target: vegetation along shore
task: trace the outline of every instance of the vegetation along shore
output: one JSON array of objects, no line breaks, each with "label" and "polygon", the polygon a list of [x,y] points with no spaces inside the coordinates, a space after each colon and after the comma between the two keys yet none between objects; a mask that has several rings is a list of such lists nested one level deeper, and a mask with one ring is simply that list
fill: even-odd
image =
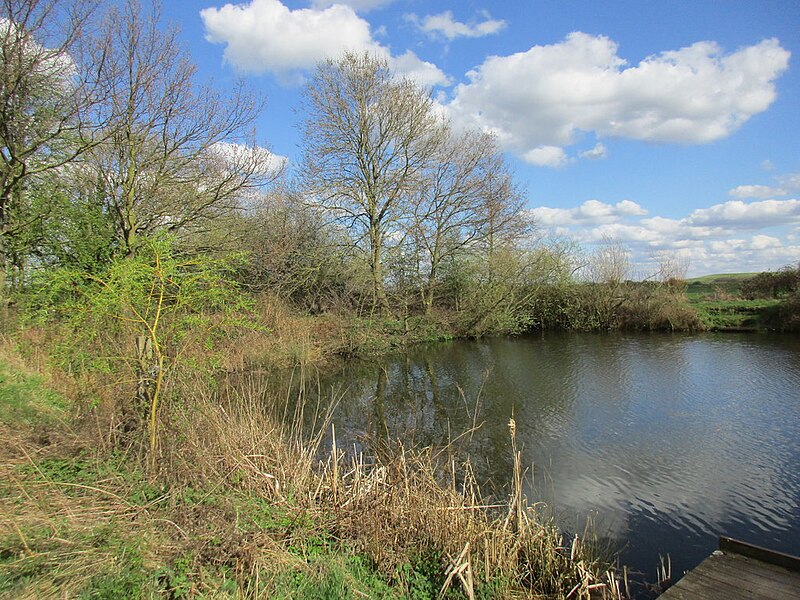
[{"label": "vegetation along shore", "polygon": [[155,11],[130,1],[101,10],[84,0],[8,0],[1,10],[0,161],[0,596],[19,598],[488,598],[493,597],[620,598],[626,595],[624,574],[591,543],[591,535],[566,535],[526,496],[512,418],[507,441],[515,473],[500,494],[486,495],[456,444],[418,449],[395,439],[364,453],[339,448],[328,415],[321,414],[309,428],[304,396],[253,385],[231,392],[220,374],[261,369],[312,371],[329,361],[367,357],[412,344],[453,338],[518,333],[539,329],[607,330],[797,329],[800,322],[798,268],[716,281],[685,281],[685,266],[671,256],[656,256],[654,273],[633,282],[625,248],[611,240],[591,255],[567,241],[540,239],[496,139],[480,131],[456,131],[437,111],[428,91],[394,75],[384,59],[352,53],[321,63],[307,83],[302,107],[303,162],[290,172],[257,143],[251,129],[265,102],[245,86],[226,96],[196,81],[194,65]]}]

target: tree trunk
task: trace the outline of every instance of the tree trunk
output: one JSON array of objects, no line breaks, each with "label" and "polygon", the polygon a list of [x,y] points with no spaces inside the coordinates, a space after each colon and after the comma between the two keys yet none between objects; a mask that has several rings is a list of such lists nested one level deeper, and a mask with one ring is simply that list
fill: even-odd
[{"label": "tree trunk", "polygon": [[388,314],[389,310],[388,303],[384,287],[382,265],[382,245],[379,234],[373,229],[370,233],[371,250],[370,263],[373,280],[373,309],[378,308],[383,315]]}]

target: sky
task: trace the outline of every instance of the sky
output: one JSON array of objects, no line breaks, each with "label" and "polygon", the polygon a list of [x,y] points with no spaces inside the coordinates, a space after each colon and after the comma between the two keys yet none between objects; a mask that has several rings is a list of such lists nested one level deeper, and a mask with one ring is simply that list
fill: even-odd
[{"label": "sky", "polygon": [[541,236],[576,241],[588,251],[611,240],[629,248],[634,277],[650,277],[660,256],[687,266],[689,275],[770,270],[800,261],[800,49],[800,3],[796,0],[637,0],[625,1],[531,0],[510,2],[415,0],[249,0],[231,4],[216,0],[165,0],[162,11],[166,21],[181,27],[180,38],[198,66],[198,77],[224,88],[243,78],[268,100],[257,131],[259,141],[297,168],[301,144],[299,107],[302,88],[318,62],[348,50],[369,51],[385,57],[396,71],[426,87],[456,126],[480,128],[495,133],[521,186]]}]

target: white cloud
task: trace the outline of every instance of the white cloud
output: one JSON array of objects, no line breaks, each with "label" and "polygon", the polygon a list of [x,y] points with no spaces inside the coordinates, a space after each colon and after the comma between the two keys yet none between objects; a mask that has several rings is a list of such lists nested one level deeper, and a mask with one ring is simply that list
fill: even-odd
[{"label": "white cloud", "polygon": [[312,68],[319,60],[350,50],[375,52],[378,48],[371,36],[369,23],[355,14],[350,7],[338,5],[322,10],[306,9],[290,10],[278,0],[252,0],[249,4],[227,4],[220,8],[207,8],[199,11],[206,29],[206,39],[213,43],[225,43],[224,57],[226,61],[242,71],[253,73],[283,73],[297,69]]},{"label": "white cloud", "polygon": [[257,174],[264,176],[274,176],[280,174],[289,161],[287,157],[275,154],[265,147],[247,145],[230,142],[217,142],[210,147],[211,152],[220,157],[233,167],[244,164],[255,164]]},{"label": "white cloud", "polygon": [[796,227],[800,226],[800,200],[770,200],[751,202],[731,201],[696,210],[682,218],[669,218],[657,215],[647,217],[647,211],[637,203],[627,199],[612,205],[593,199],[573,208],[539,207],[531,210],[542,233],[571,238],[580,243],[589,245],[600,244],[610,238],[630,248],[632,258],[642,276],[647,276],[654,254],[668,253],[690,259],[692,274],[732,271],[757,271],[776,268],[797,262],[800,252]]},{"label": "white cloud", "polygon": [[685,240],[689,239],[694,240],[701,240],[708,239],[718,236],[727,235],[731,232],[724,228],[717,226],[702,226],[692,224],[685,219],[673,219],[657,216],[650,218],[641,220],[640,224],[648,229],[657,233],[661,236],[662,240],[673,239]]},{"label": "white cloud", "polygon": [[789,174],[778,177],[778,180],[782,187],[783,188],[792,192],[800,192],[800,173],[795,173],[793,174]]},{"label": "white cloud", "polygon": [[412,13],[404,17],[415,24],[419,30],[434,38],[443,37],[449,41],[462,37],[477,38],[497,33],[506,27],[506,21],[493,19],[486,13],[481,14],[485,20],[479,22],[467,23],[456,21],[451,11],[447,11],[434,15],[428,15],[420,19],[417,15]]},{"label": "white cloud", "polygon": [[728,192],[729,196],[736,198],[743,199],[757,198],[764,199],[776,196],[786,195],[786,191],[780,188],[763,185],[740,185]]},{"label": "white cloud", "polygon": [[414,52],[408,50],[403,54],[390,59],[390,63],[392,68],[395,72],[412,80],[424,87],[428,88],[439,85],[447,85],[451,83],[451,79],[432,63],[421,60]]},{"label": "white cloud", "polygon": [[33,36],[13,22],[5,18],[0,18],[0,40],[5,44],[11,43],[16,49],[12,52],[19,52],[20,59],[25,63],[22,68],[33,71],[56,92],[70,94],[74,93],[74,78],[78,73],[78,68],[73,58],[68,52],[55,49],[48,48],[38,43]]},{"label": "white cloud", "polygon": [[607,158],[608,154],[607,149],[603,143],[597,143],[592,149],[582,152],[578,155],[582,158],[585,158],[594,160]]},{"label": "white cloud", "polygon": [[625,217],[646,215],[647,211],[633,201],[624,200],[613,205],[592,199],[585,202],[576,208],[568,209],[541,207],[533,209],[533,214],[537,223],[545,226],[588,225],[611,222]]},{"label": "white cloud", "polygon": [[772,236],[762,235],[754,235],[751,241],[751,247],[755,250],[762,250],[775,248],[779,248],[782,246],[780,239]]},{"label": "white cloud", "polygon": [[291,10],[279,0],[252,0],[247,4],[226,4],[220,8],[207,8],[199,11],[206,30],[206,39],[211,43],[225,44],[224,59],[240,71],[253,74],[273,73],[285,81],[296,80],[296,72],[310,69],[324,59],[338,56],[346,51],[369,52],[388,59],[399,74],[413,78],[424,86],[449,84],[447,76],[433,64],[422,61],[411,50],[398,57],[391,57],[389,49],[374,40],[368,22],[356,14],[353,7],[338,3],[326,8],[311,8]]},{"label": "white cloud", "polygon": [[658,233],[640,225],[624,223],[605,223],[587,231],[584,240],[588,242],[601,244],[610,239],[624,243],[655,243],[659,241],[660,237]]},{"label": "white cloud", "polygon": [[558,44],[533,47],[529,50],[508,56],[492,56],[468,74],[469,82],[457,85],[448,108],[455,121],[495,132],[506,148],[525,158],[530,151],[542,147],[564,147],[573,143],[579,131],[593,131],[598,135],[656,142],[707,143],[728,136],[754,115],[767,109],[776,97],[774,81],[786,70],[790,53],[773,38],[726,55],[714,42],[698,42],[688,47],[651,56],[632,66],[619,56],[617,44],[607,37],[575,32]]},{"label": "white cloud", "polygon": [[776,237],[757,235],[750,238],[741,238],[722,240],[711,242],[702,248],[694,251],[691,258],[695,263],[692,270],[692,274],[702,274],[718,272],[754,272],[766,270],[774,270],[790,264],[796,264],[797,258],[800,254],[800,247],[789,240],[782,241]]},{"label": "white cloud", "polygon": [[748,203],[738,200],[729,201],[706,208],[693,211],[686,220],[689,224],[698,225],[733,227],[740,229],[754,229],[758,228],[785,225],[792,222],[800,222],[800,200],[791,199],[787,200],[765,200]]},{"label": "white cloud", "polygon": [[558,167],[565,166],[568,162],[568,158],[563,148],[556,146],[540,146],[525,152],[522,156],[523,160],[529,163],[537,166]]},{"label": "white cloud", "polygon": [[800,174],[795,173],[775,177],[780,187],[775,186],[761,185],[741,185],[729,191],[729,196],[741,199],[764,199],[773,198],[777,196],[784,196],[794,192],[800,192]]},{"label": "white cloud", "polygon": [[311,4],[314,9],[323,9],[328,8],[336,4],[342,5],[346,5],[358,12],[367,12],[390,4],[394,0],[312,0]]}]

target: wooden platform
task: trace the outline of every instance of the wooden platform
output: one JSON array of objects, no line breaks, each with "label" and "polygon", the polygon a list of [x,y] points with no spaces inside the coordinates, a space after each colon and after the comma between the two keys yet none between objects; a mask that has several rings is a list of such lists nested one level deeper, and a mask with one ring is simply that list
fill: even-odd
[{"label": "wooden platform", "polygon": [[660,600],[800,600],[800,558],[772,551],[728,538],[720,538],[720,548],[660,596]]}]

